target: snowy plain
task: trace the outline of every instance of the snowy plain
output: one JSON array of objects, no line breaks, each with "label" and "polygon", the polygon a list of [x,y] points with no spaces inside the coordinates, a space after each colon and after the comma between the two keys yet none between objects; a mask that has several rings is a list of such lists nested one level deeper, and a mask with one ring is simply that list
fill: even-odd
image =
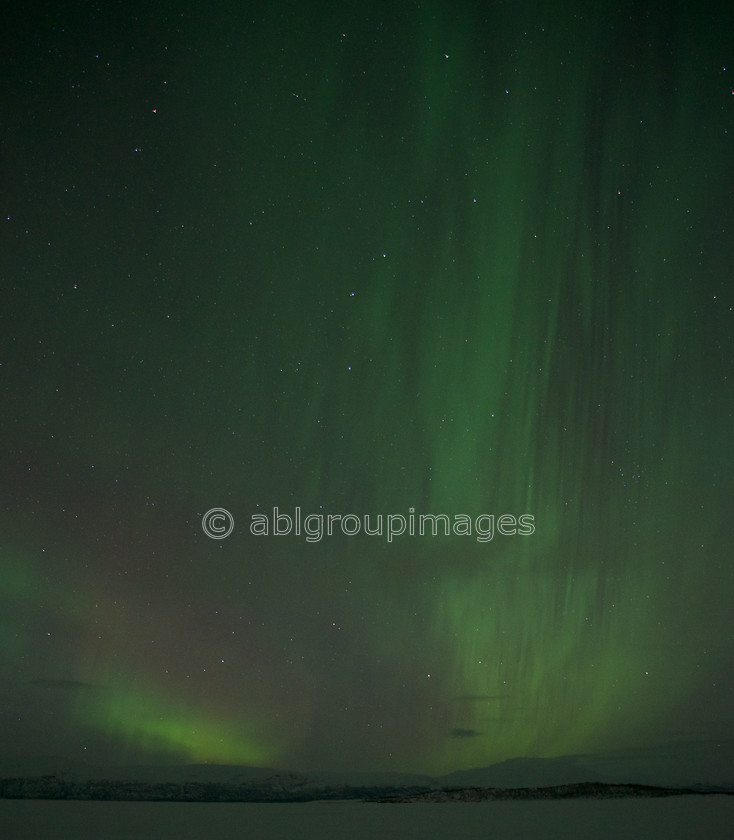
[{"label": "snowy plain", "polygon": [[0,836],[5,840],[157,840],[190,840],[195,837],[216,840],[330,840],[334,838],[353,840],[406,840],[410,838],[466,840],[512,840],[516,838],[583,838],[587,840],[664,838],[668,840],[730,840],[734,832],[734,795],[685,796],[647,799],[461,803],[426,803],[404,804],[353,802],[265,803],[220,803],[99,802],[0,800]]}]

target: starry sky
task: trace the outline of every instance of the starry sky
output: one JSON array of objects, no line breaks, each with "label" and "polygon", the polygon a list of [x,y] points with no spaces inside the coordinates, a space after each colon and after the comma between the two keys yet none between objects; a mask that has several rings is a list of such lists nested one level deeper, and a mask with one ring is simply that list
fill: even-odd
[{"label": "starry sky", "polygon": [[162,3],[119,2],[38,4],[8,18],[0,79],[0,280],[0,470],[0,753],[27,757],[57,755],[98,763],[207,762],[308,769],[448,772],[509,759],[716,741],[731,736],[734,723],[732,457],[734,453],[734,16],[726,5],[661,2],[256,2]]}]

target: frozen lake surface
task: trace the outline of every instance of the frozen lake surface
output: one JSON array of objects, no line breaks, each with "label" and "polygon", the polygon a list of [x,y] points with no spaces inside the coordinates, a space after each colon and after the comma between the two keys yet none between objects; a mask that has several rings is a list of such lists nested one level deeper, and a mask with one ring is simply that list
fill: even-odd
[{"label": "frozen lake surface", "polygon": [[564,838],[648,840],[654,836],[671,840],[701,837],[707,840],[731,839],[734,822],[734,796],[714,795],[669,797],[656,799],[459,803],[378,804],[347,802],[321,802],[278,804],[236,803],[229,804],[97,802],[0,800],[0,836],[5,840],[123,840],[149,838],[156,840],[188,840],[192,838],[211,838],[215,840],[292,840],[319,840],[330,838],[395,840],[445,838],[455,840],[530,838]]}]

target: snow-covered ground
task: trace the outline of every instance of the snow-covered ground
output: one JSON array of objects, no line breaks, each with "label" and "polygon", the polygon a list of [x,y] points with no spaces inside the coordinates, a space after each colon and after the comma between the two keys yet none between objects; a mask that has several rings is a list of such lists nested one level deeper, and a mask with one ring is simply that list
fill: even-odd
[{"label": "snow-covered ground", "polygon": [[379,804],[344,802],[321,802],[282,804],[195,804],[0,800],[0,837],[7,840],[188,840],[195,837],[216,840],[328,840],[335,838],[353,840],[397,840],[447,838],[454,840],[510,840],[514,838],[582,838],[586,840],[662,838],[666,840],[731,839],[734,822],[734,795],[668,797],[656,799],[508,802],[429,804]]}]

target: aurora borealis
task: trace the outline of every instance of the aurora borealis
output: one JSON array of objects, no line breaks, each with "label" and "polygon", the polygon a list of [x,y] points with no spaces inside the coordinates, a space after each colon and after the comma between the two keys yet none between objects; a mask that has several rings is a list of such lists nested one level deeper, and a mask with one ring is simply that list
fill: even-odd
[{"label": "aurora borealis", "polygon": [[[734,454],[734,31],[732,10],[672,3],[215,3],[81,3],[16,14],[3,64],[0,410],[4,444],[0,546],[0,750],[5,754],[83,757],[96,763],[177,761],[442,773],[523,756],[539,757],[730,738],[734,721],[732,458]],[[332,536],[253,534],[253,517],[271,517],[281,515],[376,517],[466,516],[472,533],[348,535],[336,519]],[[231,512],[235,526],[226,540],[206,537],[201,518],[213,507]],[[501,533],[501,517],[532,517],[533,533]],[[477,540],[476,524],[492,516],[493,539]]]}]

